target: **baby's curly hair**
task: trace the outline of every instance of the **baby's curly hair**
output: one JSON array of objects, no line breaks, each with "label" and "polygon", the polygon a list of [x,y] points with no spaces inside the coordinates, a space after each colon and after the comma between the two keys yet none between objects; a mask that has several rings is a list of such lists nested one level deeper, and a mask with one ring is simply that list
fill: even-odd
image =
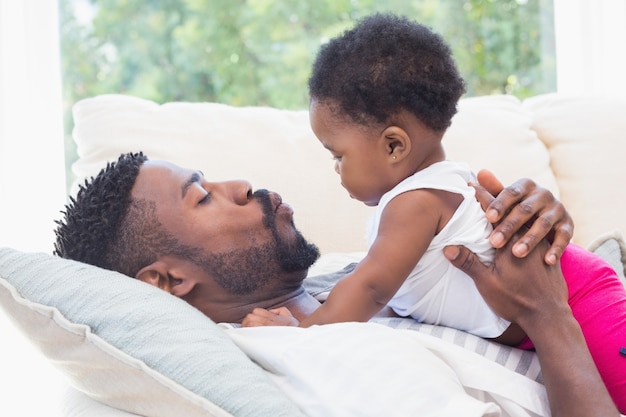
[{"label": "baby's curly hair", "polygon": [[182,252],[188,248],[180,248],[177,241],[165,230],[158,220],[155,203],[143,200],[134,200],[130,194],[142,165],[149,158],[141,152],[122,154],[116,162],[111,162],[93,178],[81,185],[75,198],[70,198],[70,202],[65,208],[64,219],[57,221],[56,240],[54,247],[54,254],[63,258],[72,259],[133,276],[143,267],[153,262],[161,250],[176,251],[176,247]]},{"label": "baby's curly hair", "polygon": [[309,83],[309,92],[312,99],[331,104],[336,114],[360,124],[384,123],[393,115],[402,110],[410,111],[429,128],[438,131],[443,131],[449,127],[459,99],[465,90],[465,84],[457,69],[449,47],[442,37],[423,25],[411,21],[406,18],[389,14],[376,14],[363,19],[352,29],[333,39],[321,48],[314,63]]}]

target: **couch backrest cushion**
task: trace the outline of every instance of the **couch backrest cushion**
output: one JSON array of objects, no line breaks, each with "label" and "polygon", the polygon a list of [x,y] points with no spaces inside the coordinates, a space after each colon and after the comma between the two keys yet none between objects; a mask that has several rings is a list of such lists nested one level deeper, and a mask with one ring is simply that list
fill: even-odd
[{"label": "couch backrest cushion", "polygon": [[601,234],[616,230],[626,235],[626,188],[623,184],[626,177],[626,97],[597,97],[567,96],[556,94],[547,94],[524,100],[524,106],[534,117],[532,127],[546,146],[550,155],[551,166],[557,180],[561,199],[573,217],[575,224],[574,240],[585,247]]},{"label": "couch backrest cushion", "polygon": [[[258,107],[239,108],[215,103],[167,103],[160,105],[151,101],[125,95],[103,95],[79,101],[74,108],[75,128],[74,132],[79,158],[73,167],[79,181],[96,174],[109,161],[115,160],[121,153],[143,150],[151,159],[166,159],[183,166],[202,170],[210,180],[248,179],[255,188],[266,188],[279,192],[285,201],[294,207],[296,224],[307,237],[319,246],[323,253],[365,250],[365,223],[373,210],[350,198],[340,184],[338,175],[334,171],[331,155],[318,142],[310,129],[307,112]],[[466,161],[476,170],[490,168],[506,183],[522,177],[531,177],[557,194],[556,182],[550,170],[548,153],[531,128],[532,116],[515,97],[507,96],[488,96],[462,100],[452,126],[443,139],[449,158]]]},{"label": "couch backrest cushion", "polygon": [[550,166],[550,156],[546,148],[532,128],[533,116],[515,96],[494,95],[462,99],[459,103],[458,111],[444,137],[443,142],[449,159],[468,162],[474,171],[490,169],[506,186],[523,177],[531,178],[554,193],[558,198],[559,192],[556,181]]}]

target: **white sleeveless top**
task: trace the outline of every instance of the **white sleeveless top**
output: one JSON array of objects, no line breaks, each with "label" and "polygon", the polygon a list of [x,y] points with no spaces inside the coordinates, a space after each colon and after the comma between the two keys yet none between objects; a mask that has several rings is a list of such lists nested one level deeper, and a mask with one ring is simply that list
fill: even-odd
[{"label": "white sleeveless top", "polygon": [[424,188],[442,190],[462,195],[464,199],[446,226],[434,237],[425,253],[392,299],[388,304],[400,316],[410,316],[421,322],[450,327],[466,331],[481,337],[492,338],[501,335],[510,323],[495,314],[482,298],[471,278],[451,264],[443,255],[443,248],[447,245],[454,244],[463,245],[477,254],[483,263],[493,261],[494,251],[487,239],[492,228],[479,204],[475,199],[475,191],[467,182],[476,182],[475,176],[466,164],[444,161],[432,165],[404,180],[382,197],[368,229],[368,240],[370,247],[376,237],[382,213],[388,203],[396,196],[404,192]]}]

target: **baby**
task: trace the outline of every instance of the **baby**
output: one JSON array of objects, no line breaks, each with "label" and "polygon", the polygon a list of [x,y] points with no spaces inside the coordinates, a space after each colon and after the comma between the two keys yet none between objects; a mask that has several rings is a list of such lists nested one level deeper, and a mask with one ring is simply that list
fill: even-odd
[{"label": "baby", "polygon": [[[468,184],[476,179],[467,165],[446,160],[442,138],[456,111],[457,102],[464,92],[464,84],[446,42],[428,28],[399,16],[378,14],[360,21],[357,26],[323,46],[318,55],[309,81],[311,126],[320,143],[332,153],[342,184],[352,197],[377,209],[369,229],[369,251],[359,265],[335,286],[322,306],[299,323],[285,308],[269,311],[257,309],[243,321],[246,326],[263,324],[307,326],[348,321],[367,321],[387,305],[401,316],[409,316],[421,322],[457,328],[485,338],[531,350],[532,343],[518,326],[496,315],[484,301],[470,278],[450,264],[443,255],[443,247],[450,245],[465,245],[487,264],[494,255],[488,237],[492,229],[474,195],[474,189]],[[619,349],[626,344],[626,291],[613,270],[599,258],[575,245],[568,245],[559,263],[568,284],[570,306],[583,331],[592,355],[609,390],[622,413],[626,410],[626,358],[619,356]]]}]

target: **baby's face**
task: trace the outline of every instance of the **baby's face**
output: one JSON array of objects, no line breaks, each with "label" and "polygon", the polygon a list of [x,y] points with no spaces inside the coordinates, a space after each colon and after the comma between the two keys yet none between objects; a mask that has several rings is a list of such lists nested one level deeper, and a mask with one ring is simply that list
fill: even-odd
[{"label": "baby's face", "polygon": [[381,197],[396,184],[390,168],[393,161],[384,137],[376,128],[370,128],[342,120],[336,116],[328,105],[312,100],[310,107],[310,121],[312,129],[322,145],[331,152],[335,163],[335,170],[340,176],[342,185],[352,197],[370,206],[377,205]]}]

